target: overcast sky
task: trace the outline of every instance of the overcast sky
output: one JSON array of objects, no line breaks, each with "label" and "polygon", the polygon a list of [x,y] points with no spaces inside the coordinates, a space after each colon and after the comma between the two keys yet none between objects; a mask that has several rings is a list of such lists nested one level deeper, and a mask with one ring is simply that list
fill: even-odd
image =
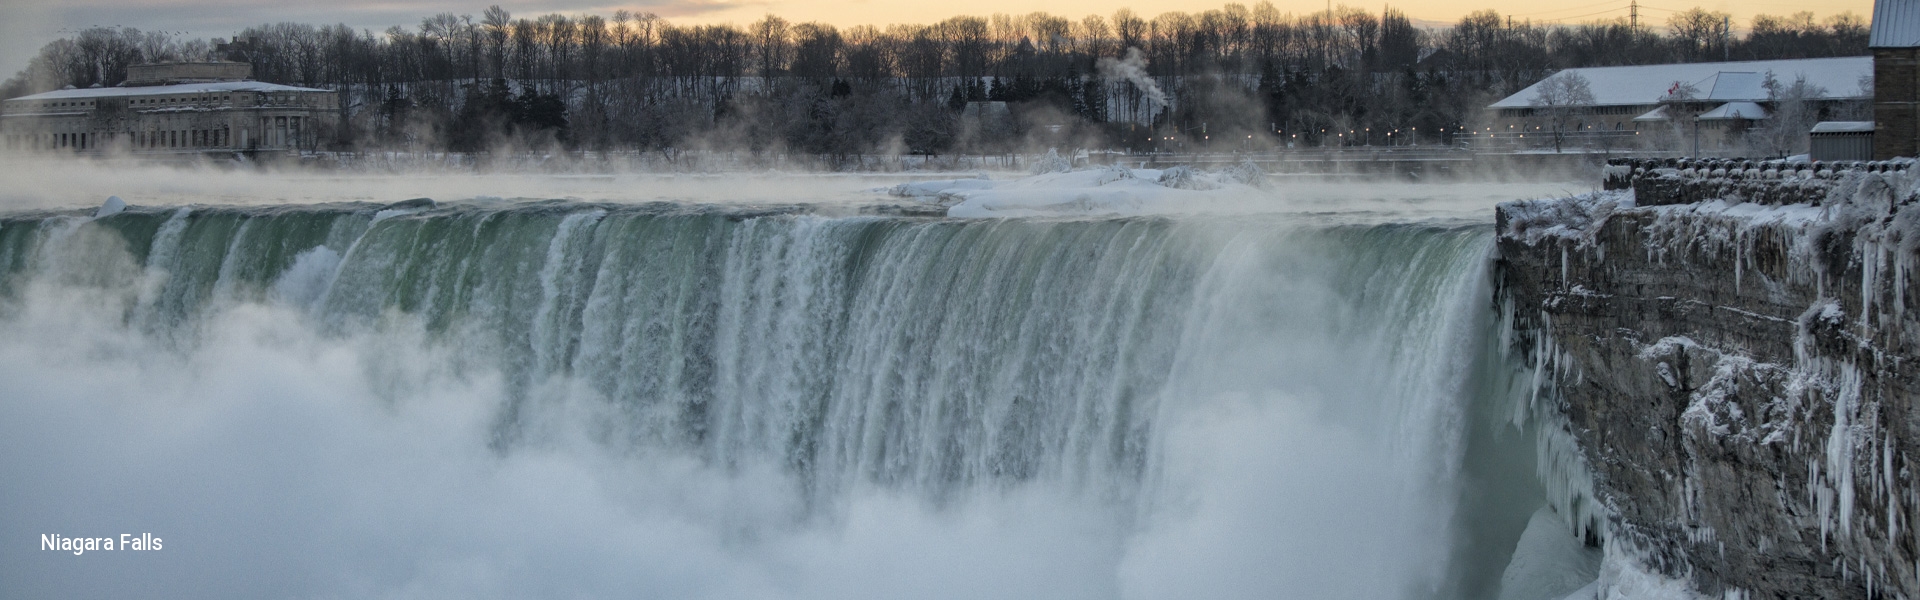
[{"label": "overcast sky", "polygon": [[[1167,11],[1202,11],[1221,7],[1227,0],[974,0],[962,3],[913,0],[341,0],[290,2],[282,0],[0,0],[5,18],[0,20],[0,79],[13,75],[45,43],[89,26],[125,26],[175,32],[191,38],[229,37],[244,27],[269,22],[290,21],[317,24],[340,23],[379,31],[393,25],[417,26],[421,18],[442,12],[478,15],[490,4],[497,3],[521,17],[553,12],[609,16],[620,8],[657,14],[677,23],[751,22],[770,12],[792,21],[818,20],[840,25],[907,23],[931,23],[957,14],[1024,13],[1040,10],[1077,19],[1088,14],[1106,15],[1123,6],[1149,17]],[[1627,0],[1409,0],[1389,3],[1417,19],[1449,22],[1470,11],[1489,8],[1524,19],[1577,22],[1626,15]],[[1813,3],[1776,0],[1731,3],[1726,0],[1643,0],[1641,17],[1648,22],[1663,23],[1668,14],[1695,6],[1733,13],[1738,28],[1755,14],[1783,14],[1810,9],[1822,16],[1849,10],[1865,17],[1871,13],[1871,0],[1843,0]],[[1271,0],[1282,10],[1302,13],[1325,9],[1325,0]],[[1362,5],[1373,11],[1382,6]]]}]

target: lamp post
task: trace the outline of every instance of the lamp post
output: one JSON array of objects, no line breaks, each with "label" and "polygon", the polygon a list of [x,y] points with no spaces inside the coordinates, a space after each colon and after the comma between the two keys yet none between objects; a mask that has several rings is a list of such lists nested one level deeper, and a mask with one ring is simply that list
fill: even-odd
[{"label": "lamp post", "polygon": [[1695,157],[1700,156],[1699,132],[1698,115],[1692,116],[1692,150],[1691,154]]}]

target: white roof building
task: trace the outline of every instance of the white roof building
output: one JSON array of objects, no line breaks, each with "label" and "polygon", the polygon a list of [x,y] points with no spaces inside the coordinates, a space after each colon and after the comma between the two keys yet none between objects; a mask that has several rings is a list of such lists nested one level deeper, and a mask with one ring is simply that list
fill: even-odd
[{"label": "white roof building", "polygon": [[213,152],[294,151],[316,149],[340,123],[339,95],[332,91],[275,84],[245,79],[252,67],[245,63],[168,63],[130,67],[127,83],[114,87],[69,88],[0,101],[0,150],[93,152],[122,151],[149,154],[193,154]]},{"label": "white roof building", "polygon": [[52,101],[137,96],[168,95],[185,95],[224,92],[311,92],[330,93],[326,90],[290,86],[249,80],[243,81],[199,83],[147,86],[78,88],[52,91],[9,99],[6,101],[27,103],[39,101]]},{"label": "white roof building", "polygon": [[[1542,144],[1550,138],[1557,148],[1569,143],[1590,147],[1626,144],[1692,152],[1738,150],[1749,127],[1773,114],[1778,109],[1766,82],[1789,86],[1801,79],[1817,89],[1811,100],[1820,115],[1842,118],[1873,108],[1875,60],[1872,56],[1830,58],[1598,67],[1566,69],[1487,106],[1487,118],[1473,143]],[[1570,74],[1584,79],[1591,98],[1569,106],[1564,97],[1554,104],[1575,110],[1545,110],[1535,103],[1549,80]],[[1689,101],[1664,106],[1662,102],[1683,88],[1690,88]],[[1898,0],[1918,4],[1920,0]]]},{"label": "white roof building", "polygon": [[[1692,84],[1700,101],[1716,103],[1740,102],[1755,103],[1770,100],[1764,82],[1769,72],[1781,83],[1789,83],[1802,76],[1810,83],[1826,90],[1822,100],[1871,99],[1872,90],[1861,85],[1871,81],[1873,62],[1870,56],[1856,57],[1578,68],[1561,71],[1580,75],[1587,80],[1594,96],[1594,107],[1652,106],[1674,89],[1676,83]],[[1536,83],[1491,105],[1490,109],[1530,109],[1542,83]]]}]

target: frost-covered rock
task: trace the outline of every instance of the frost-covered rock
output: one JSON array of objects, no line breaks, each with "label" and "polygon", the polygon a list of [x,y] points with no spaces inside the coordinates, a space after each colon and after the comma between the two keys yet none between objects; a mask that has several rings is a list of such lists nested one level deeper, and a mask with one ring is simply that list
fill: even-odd
[{"label": "frost-covered rock", "polygon": [[1033,162],[1030,166],[1030,173],[1034,175],[1053,173],[1067,172],[1072,170],[1072,161],[1067,158],[1060,156],[1056,149],[1049,149],[1046,154]]},{"label": "frost-covered rock", "polygon": [[1250,159],[1246,159],[1227,168],[1223,173],[1224,177],[1234,182],[1250,186],[1261,187],[1267,184],[1266,170]]},{"label": "frost-covered rock", "polygon": [[1634,199],[1629,191],[1604,191],[1569,197],[1516,201],[1501,204],[1496,211],[1497,225],[1503,233],[1532,246],[1548,236],[1578,240],[1590,240],[1595,229],[1592,225],[1604,220],[1619,208],[1634,206]]},{"label": "frost-covered rock", "polygon": [[1180,165],[1162,171],[1158,179],[1159,184],[1167,188],[1190,190],[1206,190],[1217,189],[1219,185],[1201,173],[1185,165]]},{"label": "frost-covered rock", "polygon": [[1544,405],[1559,408],[1593,483],[1581,502],[1606,515],[1607,566],[1591,593],[1598,597],[1688,597],[1696,590],[1718,598],[1730,591],[1757,597],[1920,597],[1920,544],[1914,533],[1920,498],[1909,457],[1920,456],[1920,429],[1909,426],[1920,407],[1920,277],[1920,196],[1908,171],[1856,171],[1834,174],[1831,191],[1818,204],[1762,205],[1727,198],[1653,206],[1636,204],[1627,190],[1548,200],[1505,203],[1499,206],[1496,283],[1510,323],[1511,351],[1541,373]]}]

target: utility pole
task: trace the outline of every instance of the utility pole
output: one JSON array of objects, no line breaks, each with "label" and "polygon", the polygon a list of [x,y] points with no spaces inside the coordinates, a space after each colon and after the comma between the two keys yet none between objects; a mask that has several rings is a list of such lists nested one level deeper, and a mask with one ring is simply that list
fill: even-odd
[{"label": "utility pole", "polygon": [[1633,0],[1630,4],[1630,30],[1637,30],[1638,12],[1638,7],[1637,0]]}]

